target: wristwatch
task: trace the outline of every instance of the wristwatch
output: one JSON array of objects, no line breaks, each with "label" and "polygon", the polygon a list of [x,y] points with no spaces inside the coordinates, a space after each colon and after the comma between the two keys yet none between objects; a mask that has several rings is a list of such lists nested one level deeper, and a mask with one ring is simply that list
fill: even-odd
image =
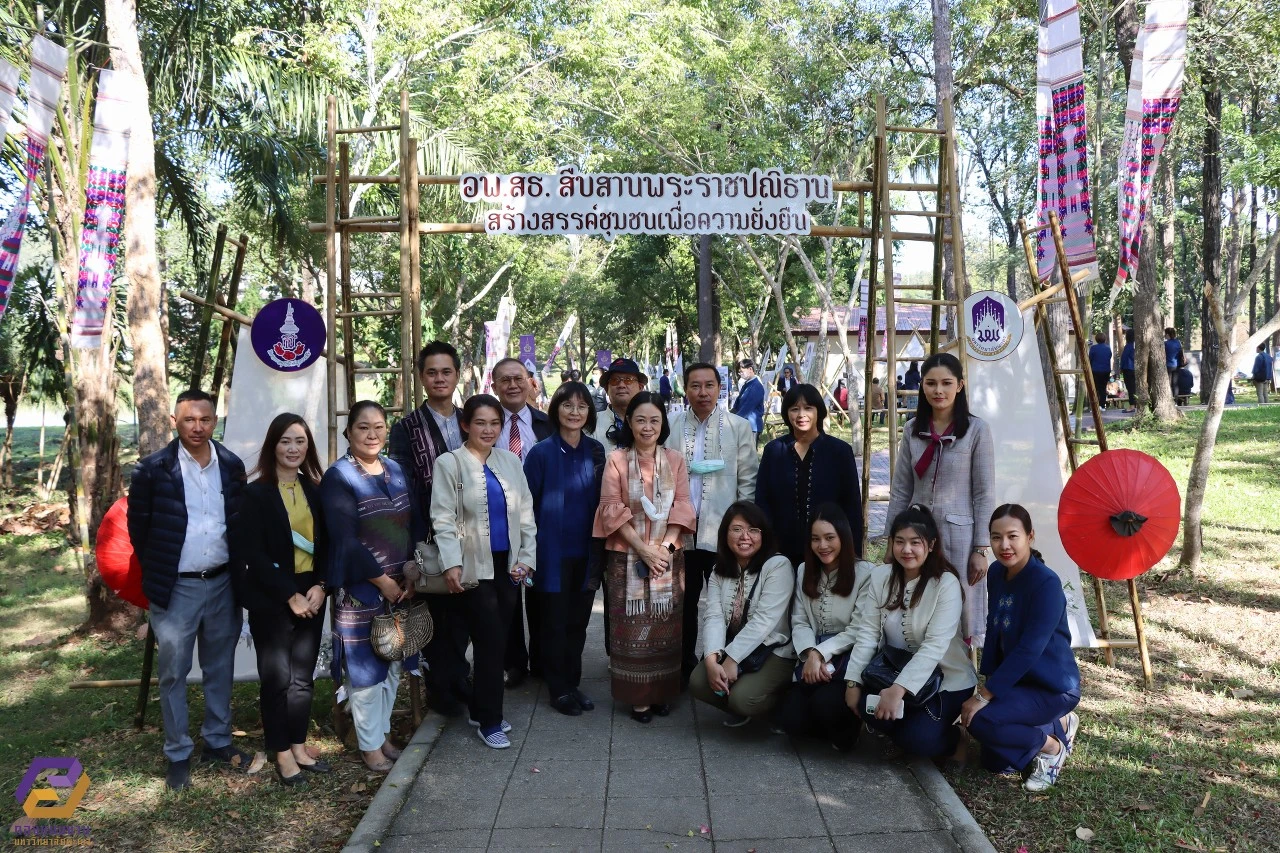
[{"label": "wristwatch", "polygon": [[846,687],[849,689],[855,689],[860,688],[860,684],[853,680],[846,680]]},{"label": "wristwatch", "polygon": [[722,666],[727,658],[727,654],[725,650],[720,650],[715,653],[716,663]]},{"label": "wristwatch", "polygon": [[674,543],[666,543],[666,547],[670,554],[674,554],[676,547]]},{"label": "wristwatch", "polygon": [[984,546],[979,546],[972,548],[973,552],[979,554],[985,558],[988,554],[989,547]]}]

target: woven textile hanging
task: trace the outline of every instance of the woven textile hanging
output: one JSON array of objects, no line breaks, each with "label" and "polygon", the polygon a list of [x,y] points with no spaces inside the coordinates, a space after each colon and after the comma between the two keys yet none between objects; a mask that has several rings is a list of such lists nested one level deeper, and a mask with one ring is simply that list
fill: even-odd
[{"label": "woven textile hanging", "polygon": [[1130,75],[1124,137],[1119,158],[1119,192],[1120,252],[1115,291],[1137,274],[1142,231],[1157,161],[1167,139],[1180,104],[1186,59],[1188,0],[1148,0],[1144,26],[1137,37]]},{"label": "woven textile hanging", "polygon": [[1088,149],[1082,46],[1078,7],[1075,0],[1042,0],[1037,53],[1037,117],[1040,149],[1038,273],[1042,278],[1050,275],[1056,263],[1056,249],[1048,228],[1048,213],[1057,210],[1069,267],[1073,273],[1087,268],[1095,279],[1098,272],[1089,186]]},{"label": "woven textile hanging", "polygon": [[68,52],[42,36],[36,36],[32,43],[31,78],[29,82],[25,155],[24,186],[16,205],[0,228],[0,318],[6,308],[16,270],[33,187],[44,159],[50,130],[65,76]]},{"label": "woven textile hanging", "polygon": [[17,68],[5,60],[0,60],[0,146],[4,143],[11,116],[13,106],[16,100],[19,80],[19,72]]},{"label": "woven textile hanging", "polygon": [[89,349],[100,347],[125,210],[125,200],[129,118],[128,77],[118,72],[102,70],[99,77],[83,229],[81,236],[78,288],[70,341],[73,347]]}]

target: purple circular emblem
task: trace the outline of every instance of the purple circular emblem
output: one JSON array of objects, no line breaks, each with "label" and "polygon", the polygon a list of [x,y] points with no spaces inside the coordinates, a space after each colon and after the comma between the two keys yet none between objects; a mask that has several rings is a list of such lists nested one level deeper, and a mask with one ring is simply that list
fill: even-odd
[{"label": "purple circular emblem", "polygon": [[261,361],[269,367],[284,372],[298,371],[312,364],[325,348],[326,332],[323,318],[317,309],[305,301],[289,298],[283,298],[268,303],[256,314],[251,330],[251,339],[254,351]]}]

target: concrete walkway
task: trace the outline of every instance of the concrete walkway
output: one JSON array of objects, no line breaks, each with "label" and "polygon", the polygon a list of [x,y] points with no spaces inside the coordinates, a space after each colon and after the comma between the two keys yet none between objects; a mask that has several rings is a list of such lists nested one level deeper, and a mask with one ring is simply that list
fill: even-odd
[{"label": "concrete walkway", "polygon": [[[498,752],[484,747],[464,718],[448,721],[438,734],[398,811],[390,802],[380,828],[361,826],[356,835],[378,838],[380,853],[428,850],[474,851],[557,850],[592,851],[863,851],[915,853],[993,849],[933,766],[880,757],[887,742],[867,735],[855,755],[838,754],[823,742],[793,741],[756,722],[736,730],[720,725],[726,716],[682,694],[667,717],[642,726],[629,718],[630,707],[614,706],[609,693],[599,598],[584,660],[584,691],[598,702],[595,710],[572,719],[548,707],[545,687],[535,679],[506,694],[505,713],[512,726],[512,748]],[[375,818],[376,798],[365,821]]]}]

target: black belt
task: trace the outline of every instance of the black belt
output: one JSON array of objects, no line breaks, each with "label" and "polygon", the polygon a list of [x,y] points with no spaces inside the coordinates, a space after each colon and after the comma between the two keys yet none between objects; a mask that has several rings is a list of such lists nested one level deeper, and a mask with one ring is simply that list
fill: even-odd
[{"label": "black belt", "polygon": [[228,564],[225,563],[212,569],[198,572],[178,572],[178,578],[211,579],[218,576],[227,570]]}]

